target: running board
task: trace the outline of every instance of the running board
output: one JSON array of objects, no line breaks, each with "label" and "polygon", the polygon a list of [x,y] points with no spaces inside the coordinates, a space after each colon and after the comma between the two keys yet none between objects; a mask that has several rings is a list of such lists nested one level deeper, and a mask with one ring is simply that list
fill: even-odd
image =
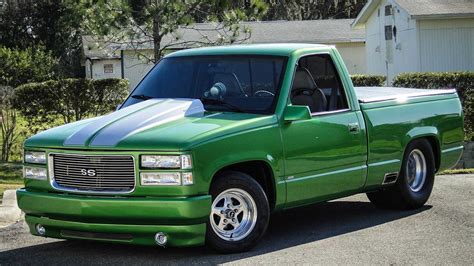
[{"label": "running board", "polygon": [[395,172],[391,173],[387,173],[384,175],[384,179],[382,185],[385,185],[392,184],[396,183],[398,176],[398,172]]}]

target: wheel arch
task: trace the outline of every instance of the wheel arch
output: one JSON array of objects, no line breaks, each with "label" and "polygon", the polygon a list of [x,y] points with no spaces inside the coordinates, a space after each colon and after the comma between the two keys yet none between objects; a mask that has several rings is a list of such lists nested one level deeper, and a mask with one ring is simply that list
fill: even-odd
[{"label": "wheel arch", "polygon": [[221,173],[228,171],[236,171],[244,173],[250,176],[260,184],[264,190],[267,196],[271,210],[275,209],[276,201],[276,188],[275,177],[274,172],[270,164],[264,160],[247,160],[249,161],[244,161],[232,163],[222,167],[216,171],[212,177],[211,181],[210,186],[211,187]]},{"label": "wheel arch", "polygon": [[422,139],[426,139],[431,145],[435,161],[435,171],[437,172],[440,167],[441,163],[441,151],[440,136],[439,132],[436,127],[418,127],[420,128],[415,128],[408,132],[405,138],[404,143],[404,155],[406,152],[406,147],[412,142],[416,140]]}]

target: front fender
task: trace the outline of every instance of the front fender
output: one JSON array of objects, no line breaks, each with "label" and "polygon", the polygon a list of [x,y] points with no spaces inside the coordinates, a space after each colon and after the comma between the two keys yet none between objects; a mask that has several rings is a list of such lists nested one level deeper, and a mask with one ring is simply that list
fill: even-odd
[{"label": "front fender", "polygon": [[284,180],[284,170],[283,149],[278,125],[275,124],[243,132],[239,132],[235,134],[216,139],[198,146],[193,151],[193,165],[197,181],[201,184],[200,189],[207,193],[213,178],[218,171],[228,166],[239,163],[250,161],[262,161],[268,164],[273,172],[274,182],[276,189],[276,205],[285,200],[286,190]]}]

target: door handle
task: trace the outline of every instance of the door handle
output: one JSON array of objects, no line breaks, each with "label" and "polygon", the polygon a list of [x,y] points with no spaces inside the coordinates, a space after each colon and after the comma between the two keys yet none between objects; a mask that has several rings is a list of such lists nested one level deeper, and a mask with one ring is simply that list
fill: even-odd
[{"label": "door handle", "polygon": [[359,123],[350,123],[349,122],[348,127],[349,132],[354,134],[359,132],[360,130],[360,128]]}]

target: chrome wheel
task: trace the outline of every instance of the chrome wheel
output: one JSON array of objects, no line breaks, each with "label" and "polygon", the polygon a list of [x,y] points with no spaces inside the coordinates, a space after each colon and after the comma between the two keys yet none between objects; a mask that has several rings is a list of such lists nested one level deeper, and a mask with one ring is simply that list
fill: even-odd
[{"label": "chrome wheel", "polygon": [[210,224],[215,233],[221,238],[227,241],[237,241],[242,239],[249,235],[255,226],[257,219],[257,208],[254,200],[250,194],[241,189],[232,188],[224,191],[217,196],[213,202],[210,217]]},{"label": "chrome wheel", "polygon": [[415,149],[411,151],[408,157],[407,168],[407,174],[406,174],[409,187],[414,192],[419,192],[424,185],[427,173],[427,169],[426,160],[424,155],[419,149]]}]

